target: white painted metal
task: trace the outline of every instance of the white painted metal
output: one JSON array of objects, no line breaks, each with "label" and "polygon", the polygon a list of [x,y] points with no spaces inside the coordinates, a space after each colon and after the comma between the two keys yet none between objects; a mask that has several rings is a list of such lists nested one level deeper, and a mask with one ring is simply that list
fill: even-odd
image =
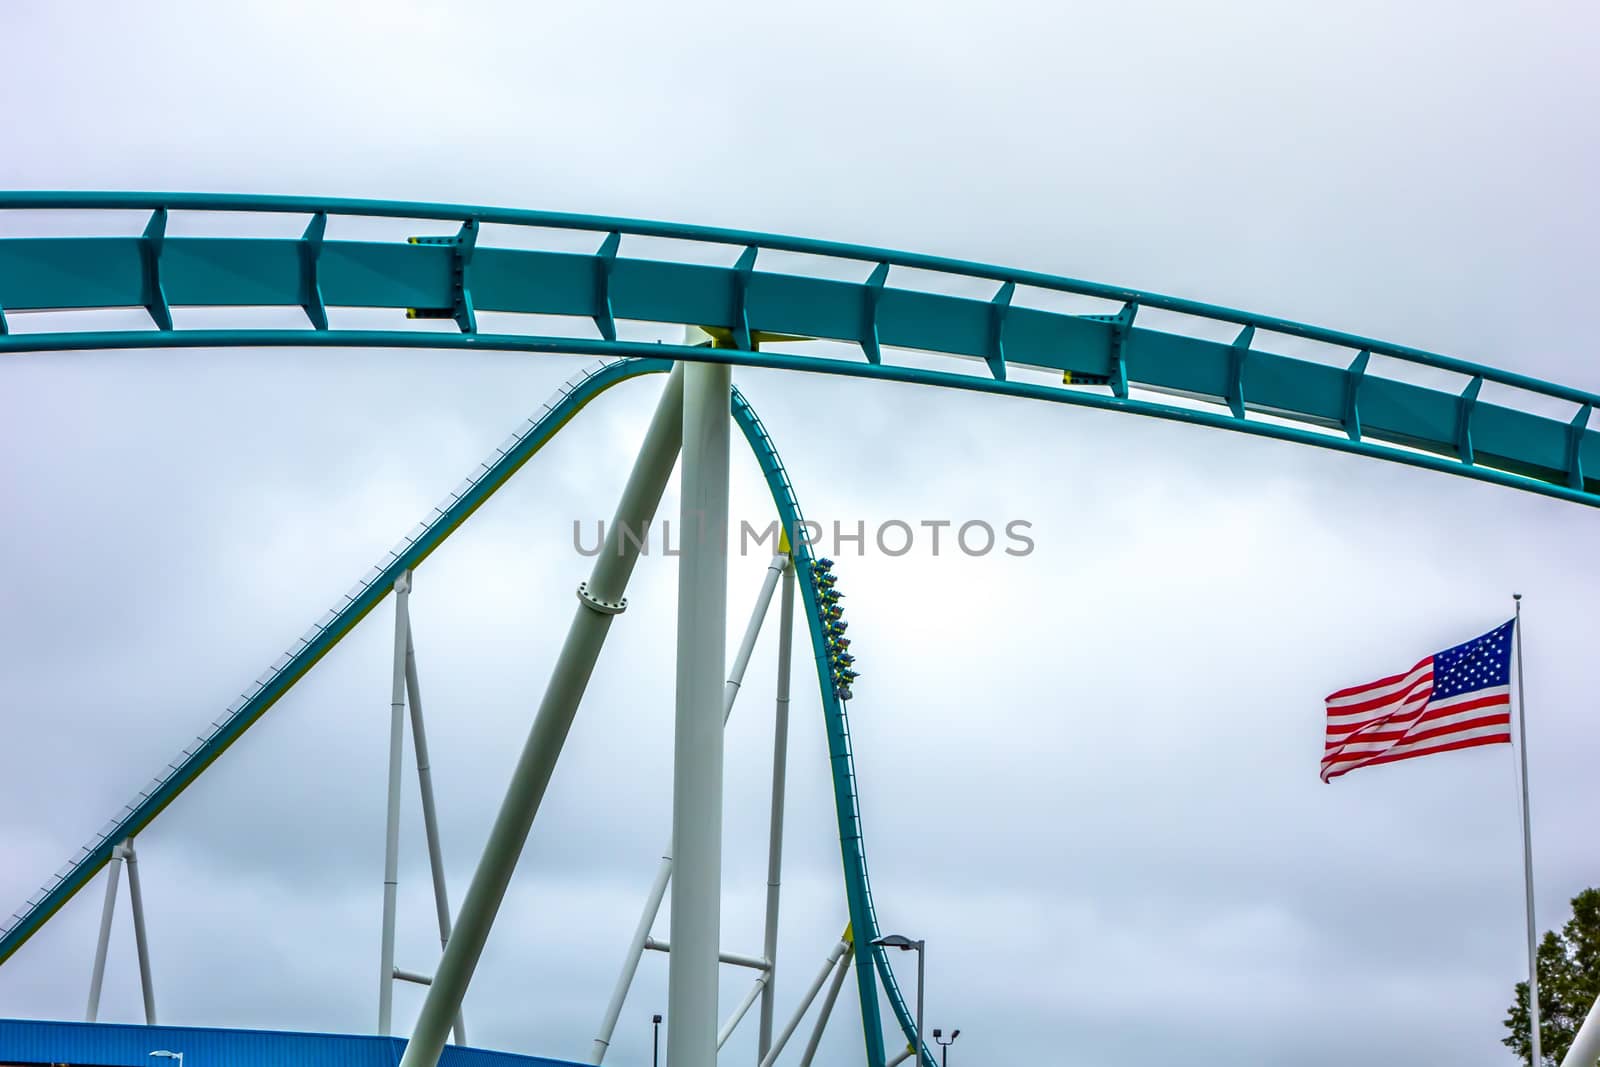
[{"label": "white painted metal", "polygon": [[726,1043],[770,980],[770,973],[759,976],[751,989],[721,1028],[718,1034],[716,1047],[719,1052]]},{"label": "white painted metal", "polygon": [[430,976],[397,968],[393,972],[393,977],[398,980],[409,982],[426,986],[431,984],[432,980]]},{"label": "white painted metal", "polygon": [[104,974],[122,861],[121,846],[113,847],[107,866],[106,892],[104,898],[85,1017],[88,1022],[96,1022],[103,983]]},{"label": "white painted metal", "polygon": [[757,1059],[764,1057],[770,1048],[775,1004],[775,979],[782,853],[794,612],[795,576],[792,561],[785,555],[780,617],[772,774],[768,872],[765,911],[763,954],[773,968],[762,988],[758,1036]]},{"label": "white painted metal", "polygon": [[897,1067],[912,1057],[915,1051],[914,1047],[908,1044],[902,1051],[886,1063],[886,1067]]},{"label": "white painted metal", "polygon": [[1566,1055],[1561,1062],[1560,1067],[1595,1067],[1600,1061],[1600,998],[1597,999],[1587,1015]]},{"label": "white painted metal", "polygon": [[624,605],[623,594],[639,553],[639,543],[623,535],[646,529],[654,515],[680,449],[683,429],[684,372],[680,365],[670,375],[588,581],[580,589],[580,603],[508,787],[399,1067],[435,1067],[485,943],[612,621]]},{"label": "white painted metal", "polygon": [[[602,1063],[656,919],[670,883],[673,861],[669,842],[663,853],[651,888],[629,944],[628,950],[591,1050],[589,1063],[596,1066]],[[744,675],[786,557],[777,556],[769,567],[735,659],[730,667],[723,693],[723,722],[725,727],[739,693]]]},{"label": "white painted metal", "polygon": [[709,1067],[715,1061],[718,1007],[724,730],[720,710],[726,639],[731,371],[729,366],[697,363],[686,368],[683,397],[683,470],[681,482],[682,543],[679,564],[676,694],[672,824],[675,873],[671,887],[670,941],[676,948],[669,961],[667,1067]]},{"label": "white painted metal", "polygon": [[1543,1064],[1541,1045],[1542,1032],[1537,967],[1537,940],[1531,843],[1531,820],[1529,799],[1524,686],[1522,653],[1521,594],[1514,594],[1515,610],[1514,631],[1518,688],[1518,716],[1522,829],[1525,883],[1525,908],[1529,977],[1529,993],[1531,1061],[1536,1067]]},{"label": "white painted metal", "polygon": [[852,946],[839,961],[820,1009],[818,1017],[800,1061],[799,1067],[810,1067],[816,1054],[825,1029],[849,971],[853,958],[854,947]]},{"label": "white painted metal", "polygon": [[395,611],[392,668],[390,733],[388,759],[386,822],[378,1020],[378,1034],[388,1036],[391,1030],[394,972],[400,806],[405,712],[405,665],[408,634],[408,603],[410,573],[400,574],[394,583]]},{"label": "white painted metal", "polygon": [[[718,956],[719,962],[761,971],[767,971],[771,969],[768,961],[763,958],[723,951],[719,951]],[[644,947],[649,950],[667,953],[671,952],[671,942],[664,942],[651,937],[646,940]]]},{"label": "white painted metal", "polygon": [[157,1022],[142,893],[142,889],[133,839],[129,838],[122,847],[127,869],[128,883],[145,1019],[147,1025],[153,1025]]},{"label": "white painted metal", "polygon": [[774,1042],[772,1047],[760,1062],[759,1067],[770,1067],[782,1051],[836,965],[851,946],[847,940],[841,939],[830,952],[824,965],[818,973],[799,1004],[794,1014]]},{"label": "white painted metal", "polygon": [[[431,774],[431,760],[429,755],[416,661],[414,635],[407,612],[405,672],[406,694],[411,723],[424,827],[433,886],[437,920],[442,951],[448,944],[451,928],[451,921],[447,889]],[[463,1014],[458,1011],[453,1026],[456,1044],[467,1045],[467,1038]]]},{"label": "white painted metal", "polygon": [[618,1021],[624,1003],[649,938],[649,934],[667,890],[672,870],[672,858],[669,852],[663,855],[644,908],[636,925],[629,949],[603,1018],[600,1030],[592,1045],[589,1062],[592,1066],[601,1064]]}]

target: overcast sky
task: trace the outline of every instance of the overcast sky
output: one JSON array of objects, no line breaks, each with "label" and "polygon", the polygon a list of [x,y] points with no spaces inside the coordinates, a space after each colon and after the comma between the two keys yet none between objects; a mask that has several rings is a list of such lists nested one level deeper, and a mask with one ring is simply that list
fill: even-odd
[{"label": "overcast sky", "polygon": [[[1503,1065],[1501,1018],[1525,966],[1516,789],[1510,748],[1480,749],[1318,781],[1323,696],[1492,628],[1525,593],[1533,816],[1541,927],[1558,926],[1574,893],[1600,881],[1595,837],[1594,556],[1600,517],[1569,504],[1368,460],[1135,418],[883,384],[738,371],[815,519],[1031,521],[1031,557],[869,553],[838,562],[862,676],[851,712],[874,892],[885,928],[928,939],[928,1025],[963,1029],[955,1063]],[[65,5],[29,0],[0,8],[0,187],[236,191],[430,199],[639,216],[880,244],[1127,284],[1324,324],[1597,389],[1590,313],[1600,284],[1594,13],[1573,4],[1071,4],[718,6],[320,3]],[[522,354],[235,350],[17,356],[0,364],[0,723],[0,910],[10,912],[581,361]],[[391,614],[385,604],[139,839],[160,1016],[171,1023],[368,1032],[375,1027]],[[466,1004],[474,1044],[583,1058],[669,827],[675,566],[654,556],[640,565]],[[609,515],[660,385],[651,379],[620,388],[592,407],[419,571],[413,613],[451,888],[458,904],[589,565],[571,547],[571,521]],[[778,1013],[786,1014],[846,920],[819,704],[804,689],[795,704]],[[759,951],[775,650],[766,632],[728,734],[724,947]],[[0,1016],[82,1017],[101,893],[98,879],[0,971]],[[399,964],[430,971],[437,953],[414,783],[406,781]],[[651,1012],[666,1010],[665,960],[646,959],[613,1047],[616,1064],[646,1062]],[[141,1017],[125,899],[113,941],[102,1019]],[[768,519],[759,471],[741,451],[733,465],[735,515]],[[853,986],[824,1045],[827,1063],[860,1061]],[[765,561],[736,560],[729,592],[741,627]],[[400,987],[396,1029],[408,1032],[421,993]],[[753,1024],[730,1044],[730,1061],[753,1060]],[[725,1006],[747,988],[742,971],[725,978]]]}]

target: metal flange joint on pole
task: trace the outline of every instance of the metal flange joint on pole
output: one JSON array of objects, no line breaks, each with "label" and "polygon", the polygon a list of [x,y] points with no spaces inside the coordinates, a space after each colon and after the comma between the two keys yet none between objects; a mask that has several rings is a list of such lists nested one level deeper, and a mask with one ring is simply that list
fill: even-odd
[{"label": "metal flange joint on pole", "polygon": [[653,519],[682,445],[684,370],[677,366],[670,375],[624,489],[602,549],[578,597],[579,604],[528,735],[399,1067],[436,1067],[450,1026],[460,1007],[613,619],[625,607],[624,592],[639,554],[641,539],[636,536]]}]

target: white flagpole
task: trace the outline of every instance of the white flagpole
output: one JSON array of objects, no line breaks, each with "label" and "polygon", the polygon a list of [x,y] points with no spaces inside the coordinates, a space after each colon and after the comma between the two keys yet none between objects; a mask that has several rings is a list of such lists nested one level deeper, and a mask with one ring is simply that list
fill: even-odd
[{"label": "white flagpole", "polygon": [[1518,719],[1523,852],[1525,881],[1525,906],[1528,948],[1529,981],[1529,1012],[1532,1067],[1543,1067],[1537,965],[1537,943],[1531,846],[1531,824],[1528,781],[1524,685],[1522,653],[1521,593],[1514,593],[1515,611],[1514,631],[1518,690]]}]

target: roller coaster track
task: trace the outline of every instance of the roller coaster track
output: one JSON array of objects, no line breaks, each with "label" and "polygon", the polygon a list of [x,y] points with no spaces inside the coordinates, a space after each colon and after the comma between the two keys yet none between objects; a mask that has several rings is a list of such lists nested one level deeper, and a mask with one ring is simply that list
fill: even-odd
[{"label": "roller coaster track", "polygon": [[[1262,436],[1407,464],[1591,506],[1600,505],[1600,435],[1587,425],[1600,395],[1457,359],[1359,336],[1143,291],[980,264],[840,243],[616,218],[424,203],[210,194],[0,193],[0,211],[149,212],[142,232],[117,236],[0,238],[0,355],[94,349],[261,346],[480,349],[619,357],[565,389],[414,530],[108,826],[0,929],[2,963],[106,862],[115,843],[143,828],[382,599],[400,573],[417,565],[592,397],[626,378],[664,370],[677,360],[704,361],[940,386],[1128,413]],[[816,590],[801,567],[827,725],[849,908],[858,947],[878,933],[864,856],[847,718],[830,685]],[[168,235],[174,212],[305,215],[309,221],[299,238]],[[306,329],[184,329],[175,321],[174,308],[303,308]],[[884,1062],[874,975],[881,977],[902,1032],[915,1030],[882,948],[858,972],[869,1065]],[[735,394],[733,414],[757,455],[786,529],[799,530],[800,508],[775,450],[747,402]],[[598,339],[479,331],[478,313],[509,312],[592,319]],[[588,232],[600,237],[591,254],[479,244],[485,226]],[[146,330],[16,329],[56,321],[52,314],[94,308],[145,308],[155,328]],[[623,240],[666,239],[738,250],[731,266],[621,255]],[[618,321],[702,325],[726,340],[715,348],[620,341]],[[408,318],[452,320],[457,331],[340,329],[332,322],[342,308],[405,309]],[[328,220],[347,216],[406,220],[425,232],[404,241],[331,240]],[[892,270],[997,286],[988,300],[888,284]],[[759,349],[764,338],[842,340],[860,348],[860,359]],[[1384,372],[1385,360],[1455,376],[1460,391],[1416,384]],[[1271,351],[1273,335],[1346,353],[1337,365]],[[1105,314],[1072,313],[1033,306],[1044,293],[1111,302]],[[886,350],[914,350],[947,357],[948,371],[886,363]],[[854,281],[818,276],[817,261],[842,261],[865,278]],[[1232,342],[1205,339],[1186,330],[1238,327]],[[1570,407],[1571,417],[1550,417],[1551,402]],[[783,269],[756,269],[763,253]]]}]

